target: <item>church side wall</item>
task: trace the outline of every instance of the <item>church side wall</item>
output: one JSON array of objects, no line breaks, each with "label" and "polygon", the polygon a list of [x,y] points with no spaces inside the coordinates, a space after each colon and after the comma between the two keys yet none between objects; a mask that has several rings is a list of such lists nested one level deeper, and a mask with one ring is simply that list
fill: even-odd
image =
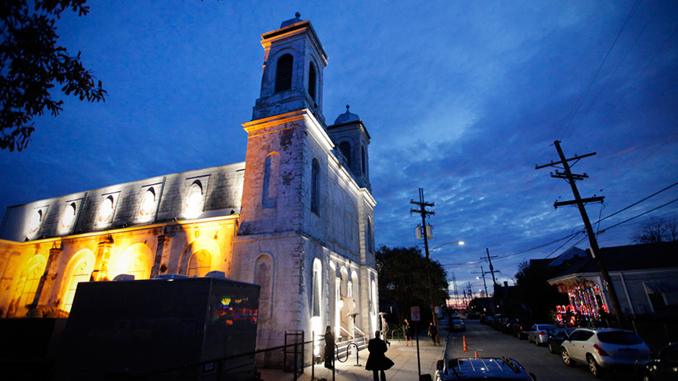
[{"label": "church side wall", "polygon": [[[62,314],[69,311],[78,282],[113,280],[117,276],[123,274],[135,275],[135,279],[148,279],[158,274],[167,273],[193,274],[201,276],[210,271],[221,271],[229,276],[232,260],[232,244],[235,226],[234,217],[218,220],[198,221],[189,224],[157,225],[151,227],[114,230],[99,234],[89,234],[17,243],[0,240],[0,291],[0,307],[3,317],[25,317],[31,309],[39,318],[46,311],[63,310]],[[190,262],[194,253],[197,257]],[[188,267],[191,262],[193,270]]]}]

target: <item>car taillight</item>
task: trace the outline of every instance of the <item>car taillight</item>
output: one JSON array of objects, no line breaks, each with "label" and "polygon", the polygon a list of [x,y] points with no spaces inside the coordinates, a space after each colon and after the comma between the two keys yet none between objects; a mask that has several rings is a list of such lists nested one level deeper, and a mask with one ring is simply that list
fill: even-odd
[{"label": "car taillight", "polygon": [[545,331],[541,331],[537,334],[542,335],[546,334],[546,332]]},{"label": "car taillight", "polygon": [[604,356],[609,356],[609,354],[602,348],[597,344],[594,344],[593,347],[597,352],[599,355]]}]

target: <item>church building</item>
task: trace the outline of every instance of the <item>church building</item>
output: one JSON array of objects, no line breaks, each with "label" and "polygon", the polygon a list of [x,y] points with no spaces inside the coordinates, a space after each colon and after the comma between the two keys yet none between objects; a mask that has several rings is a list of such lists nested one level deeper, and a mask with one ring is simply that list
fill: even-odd
[{"label": "church building", "polygon": [[329,325],[337,337],[352,337],[354,333],[367,335],[378,328],[378,296],[374,238],[374,200],[369,179],[369,133],[360,118],[347,109],[328,126],[323,115],[323,75],[328,59],[312,24],[297,17],[282,23],[279,29],[261,35],[265,55],[260,95],[255,104],[251,121],[242,124],[248,137],[245,162],[155,177],[8,207],[0,229],[0,317],[5,318],[65,317],[70,310],[78,283],[179,276],[197,277],[221,273],[231,279],[260,285],[257,348],[262,349],[283,345],[286,332],[304,331],[306,341],[323,334]]}]

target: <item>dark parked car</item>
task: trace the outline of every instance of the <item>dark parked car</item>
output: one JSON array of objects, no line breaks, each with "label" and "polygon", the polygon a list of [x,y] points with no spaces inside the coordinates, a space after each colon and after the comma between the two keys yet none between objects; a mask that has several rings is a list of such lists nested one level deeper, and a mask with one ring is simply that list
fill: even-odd
[{"label": "dark parked car", "polygon": [[497,330],[501,330],[503,323],[507,318],[506,316],[496,315],[494,320],[492,321],[491,326],[493,329]]},{"label": "dark parked car", "polygon": [[641,381],[655,381],[678,380],[678,342],[674,342],[663,348],[655,358],[640,360],[636,363],[636,373]]},{"label": "dark parked car", "polygon": [[563,341],[568,340],[569,336],[574,330],[573,328],[557,328],[553,333],[549,335],[548,340],[548,347],[550,352],[556,354],[560,354],[560,347]]},{"label": "dark parked car", "polygon": [[511,328],[513,335],[521,340],[527,339],[527,333],[531,328],[534,324],[534,320],[527,318],[519,318],[512,324]]},{"label": "dark parked car", "polygon": [[465,323],[464,323],[462,319],[458,318],[452,318],[450,321],[450,327],[451,331],[466,331]]},{"label": "dark parked car", "polygon": [[511,334],[513,333],[512,328],[513,324],[517,322],[516,318],[509,317],[504,321],[500,329],[503,333],[507,334]]},{"label": "dark parked car", "polygon": [[436,368],[435,381],[470,380],[495,380],[499,381],[508,380],[519,380],[536,381],[536,375],[529,373],[516,361],[506,357],[500,358],[465,358],[445,360],[438,360]]},{"label": "dark parked car", "polygon": [[492,316],[483,315],[482,317],[481,315],[480,322],[481,324],[490,325],[495,318],[496,317]]}]

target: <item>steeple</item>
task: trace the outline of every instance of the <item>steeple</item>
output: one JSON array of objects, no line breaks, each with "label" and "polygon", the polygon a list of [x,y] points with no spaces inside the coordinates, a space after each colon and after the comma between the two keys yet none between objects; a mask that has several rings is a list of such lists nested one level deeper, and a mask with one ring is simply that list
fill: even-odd
[{"label": "steeple", "polygon": [[345,160],[343,162],[359,186],[366,188],[371,191],[371,185],[369,179],[369,162],[368,147],[370,143],[370,136],[367,130],[359,116],[350,112],[350,106],[346,104],[346,112],[339,115],[336,119],[333,125],[327,127],[328,134],[336,147]]},{"label": "steeple", "polygon": [[322,109],[323,85],[323,71],[327,63],[327,56],[309,20],[300,20],[300,15],[298,12],[295,18],[283,22],[280,28],[262,35],[262,45],[265,49],[264,64],[260,96],[255,105],[253,113],[253,120],[259,119],[303,109],[309,109],[321,125],[325,125]]}]

